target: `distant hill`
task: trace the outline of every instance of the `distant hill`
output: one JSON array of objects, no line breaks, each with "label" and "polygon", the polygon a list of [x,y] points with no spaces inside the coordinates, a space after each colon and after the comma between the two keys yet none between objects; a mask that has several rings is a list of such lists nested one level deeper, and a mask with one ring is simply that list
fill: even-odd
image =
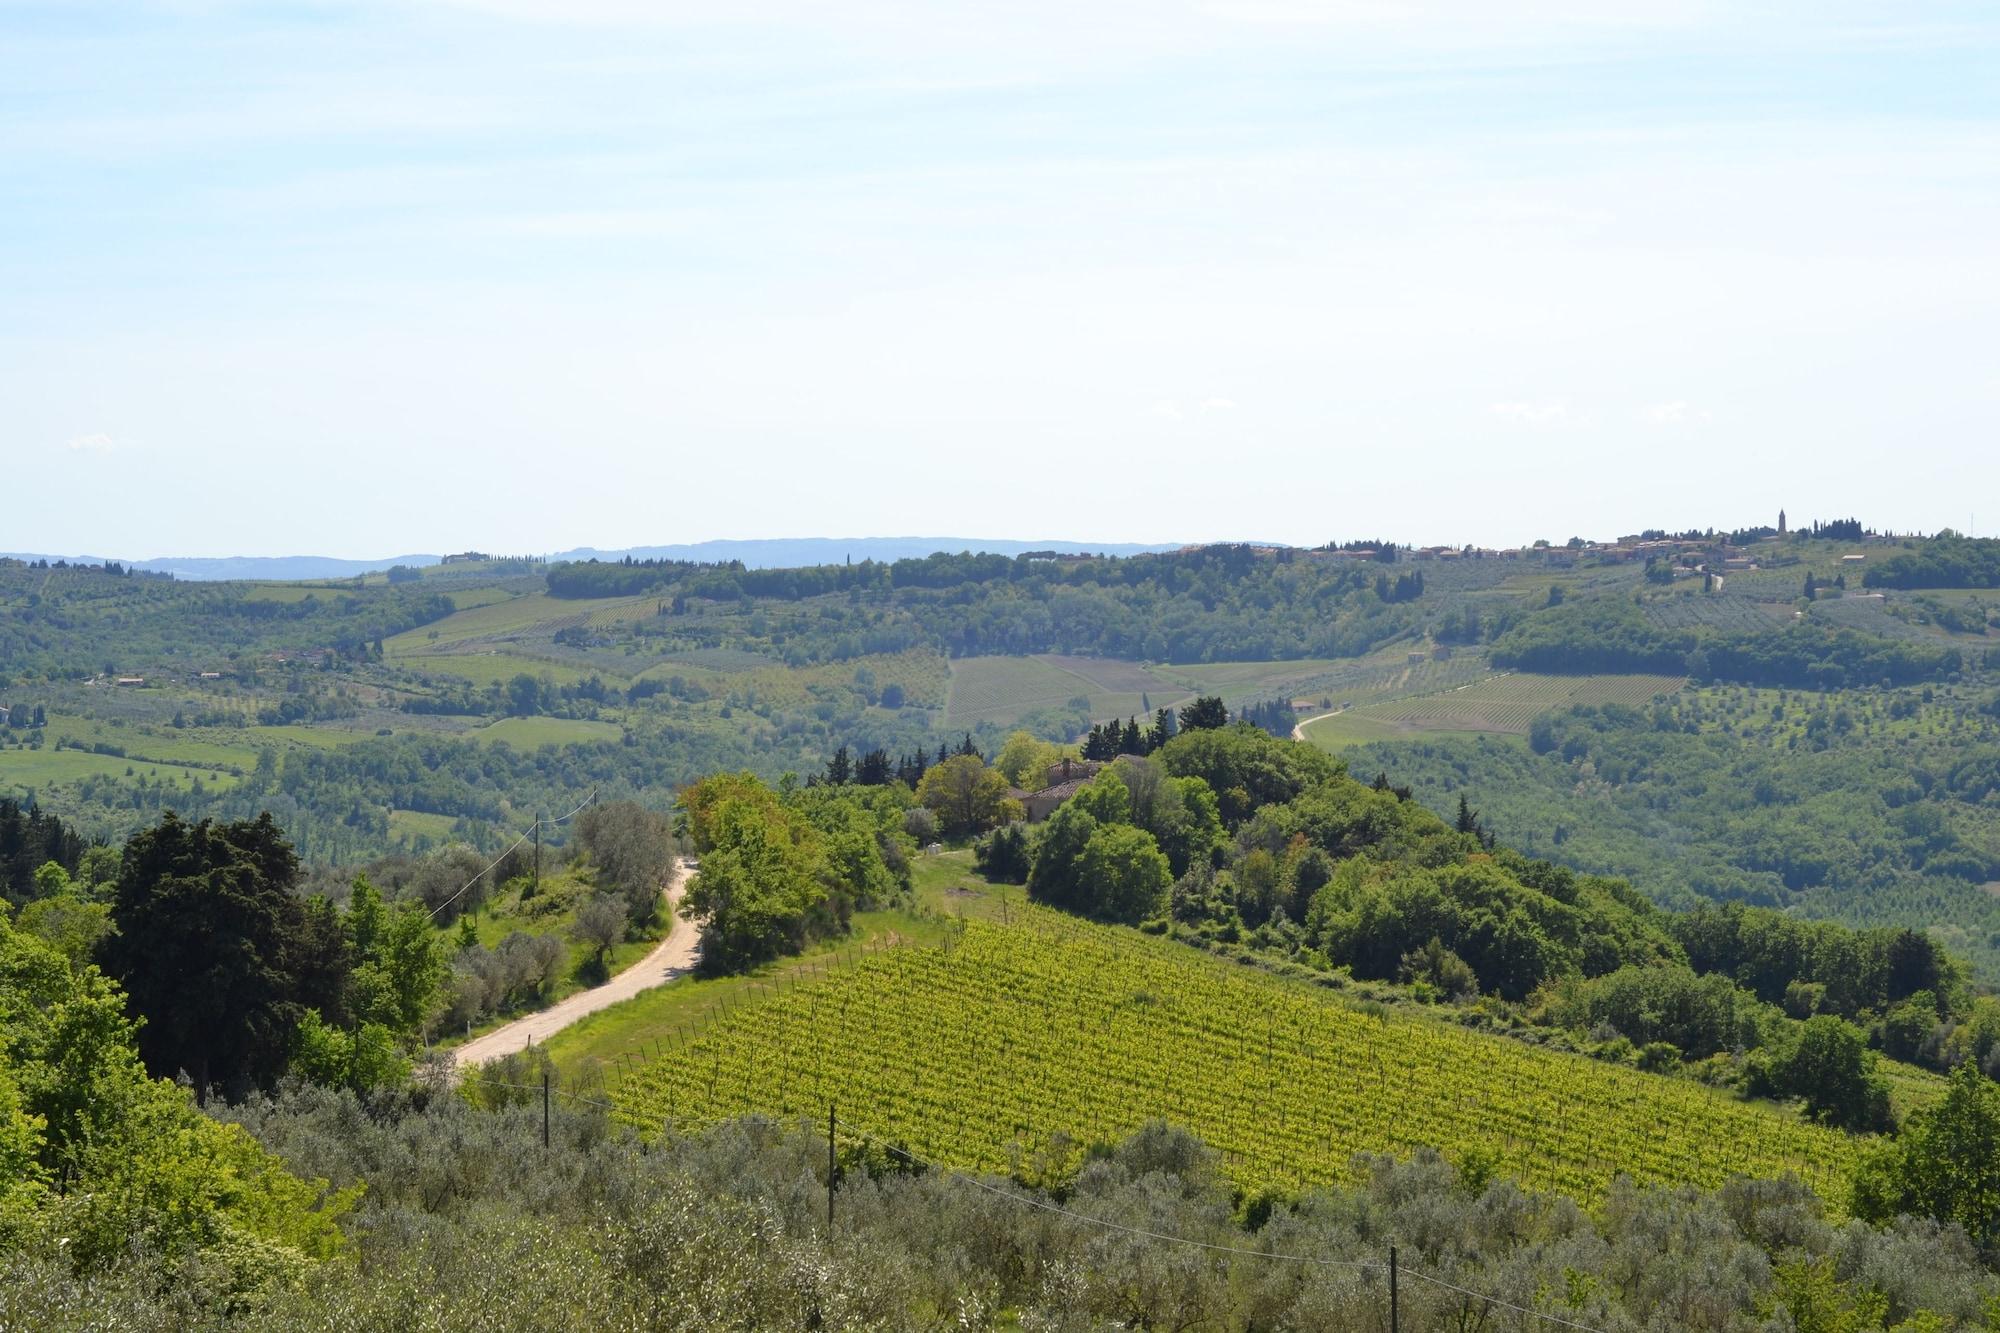
[{"label": "distant hill", "polygon": [[[569,560],[665,559],[710,562],[737,560],[751,568],[786,568],[869,559],[884,561],[924,556],[937,552],[979,552],[1014,555],[1029,551],[1090,552],[1121,556],[1178,549],[1182,542],[1147,544],[1090,542],[1071,539],[1011,540],[958,537],[871,537],[728,540],[604,550],[586,547],[550,554],[551,562]],[[312,580],[349,577],[384,570],[396,565],[429,566],[441,562],[436,554],[414,554],[370,560],[309,556],[160,557],[136,559],[90,555],[63,556],[7,552],[0,557],[98,564],[114,558],[126,566],[195,581],[234,580]]]},{"label": "distant hill", "polygon": [[638,547],[608,551],[582,547],[550,556],[551,560],[617,560],[625,557],[710,562],[737,560],[750,568],[794,568],[871,559],[881,561],[923,557],[938,552],[977,552],[1012,556],[1031,551],[1089,552],[1121,556],[1178,549],[1186,543],[1109,543],[1071,539],[1017,540],[958,537],[873,537],[718,540],[689,544]]},{"label": "distant hill", "polygon": [[437,555],[405,555],[372,560],[363,560],[316,556],[159,557],[146,559],[84,555],[59,556],[46,554],[5,552],[0,558],[53,562],[60,559],[72,564],[101,564],[111,560],[144,571],[166,573],[191,581],[248,580],[313,580],[348,577],[385,570],[397,565],[424,566],[439,563]]}]

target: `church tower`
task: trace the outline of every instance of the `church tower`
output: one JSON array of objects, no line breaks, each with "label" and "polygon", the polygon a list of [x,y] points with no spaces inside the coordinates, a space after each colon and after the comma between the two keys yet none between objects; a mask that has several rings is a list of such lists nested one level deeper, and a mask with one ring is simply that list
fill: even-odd
[{"label": "church tower", "polygon": [[1787,520],[1785,511],[1782,508],[1778,517],[1777,530],[1778,534],[1781,538],[1787,535]]}]

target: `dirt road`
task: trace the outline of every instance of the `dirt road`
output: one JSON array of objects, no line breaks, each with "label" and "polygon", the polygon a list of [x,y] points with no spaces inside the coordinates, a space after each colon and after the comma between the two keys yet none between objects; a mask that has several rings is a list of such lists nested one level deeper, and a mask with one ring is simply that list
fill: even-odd
[{"label": "dirt road", "polygon": [[482,1064],[539,1044],[581,1018],[686,974],[694,965],[698,952],[699,927],[675,913],[689,872],[685,864],[677,863],[665,892],[671,923],[668,936],[643,959],[597,987],[570,995],[550,1008],[525,1016],[454,1049],[454,1063],[458,1068]]}]

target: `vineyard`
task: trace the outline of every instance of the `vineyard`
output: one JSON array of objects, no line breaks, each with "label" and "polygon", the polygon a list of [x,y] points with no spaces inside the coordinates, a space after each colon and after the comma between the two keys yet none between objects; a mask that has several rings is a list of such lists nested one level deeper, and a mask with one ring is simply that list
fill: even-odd
[{"label": "vineyard", "polygon": [[1795,606],[1787,602],[1758,601],[1746,596],[1713,595],[1685,592],[1648,601],[1644,605],[1645,618],[1659,627],[1673,630],[1707,627],[1726,632],[1762,633],[1794,619]]},{"label": "vineyard", "polygon": [[1370,704],[1315,720],[1303,729],[1306,739],[1331,748],[1397,738],[1424,732],[1468,732],[1525,734],[1536,716],[1570,707],[1611,703],[1640,707],[1660,694],[1673,694],[1685,684],[1684,677],[1649,675],[1558,676],[1527,673],[1495,674],[1460,687]]},{"label": "vineyard", "polygon": [[1154,1116],[1185,1126],[1222,1151],[1228,1170],[1241,1184],[1300,1184],[1344,1178],[1357,1151],[1407,1155],[1428,1144],[1459,1160],[1484,1155],[1525,1184],[1594,1202],[1620,1172],[1642,1180],[1718,1184],[1730,1176],[1796,1174],[1834,1201],[1860,1144],[1772,1107],[1741,1102],[1692,1082],[1636,1072],[1344,998],[1199,954],[1180,944],[1017,904],[1008,925],[973,919],[946,946],[897,948],[822,967],[681,1037],[664,1033],[653,1056],[625,1063],[609,1085],[621,1119],[642,1128],[699,1123],[745,1111],[823,1115],[833,1101],[844,1118],[955,1166],[1005,1171],[1015,1154],[1076,1154],[1083,1143],[1119,1138]]}]

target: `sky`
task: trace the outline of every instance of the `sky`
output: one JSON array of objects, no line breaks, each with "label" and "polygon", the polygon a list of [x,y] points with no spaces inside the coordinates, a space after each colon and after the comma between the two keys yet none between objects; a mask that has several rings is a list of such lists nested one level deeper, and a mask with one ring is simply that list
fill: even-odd
[{"label": "sky", "polygon": [[553,550],[753,537],[936,534],[1037,539],[1516,542],[1852,515],[1889,530],[2000,529],[2000,13],[1985,4],[1635,0],[1011,0],[1006,4],[705,0],[0,0],[0,464],[9,480],[0,549],[128,556]]}]

